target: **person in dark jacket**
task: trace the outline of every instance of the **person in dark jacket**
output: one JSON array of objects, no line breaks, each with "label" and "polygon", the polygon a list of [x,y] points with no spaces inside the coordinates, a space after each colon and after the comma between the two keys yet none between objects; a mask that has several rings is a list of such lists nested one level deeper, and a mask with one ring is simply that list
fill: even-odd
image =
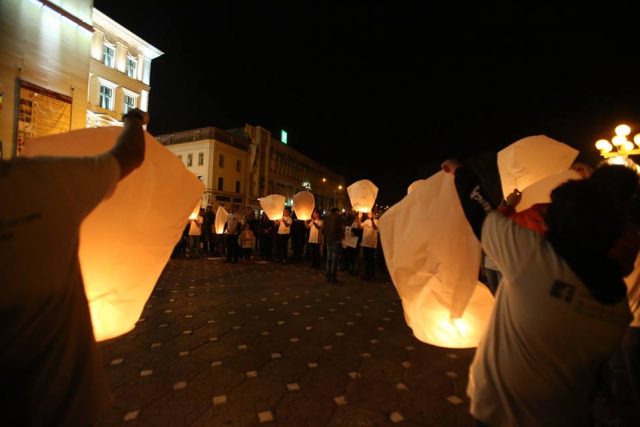
[{"label": "person in dark jacket", "polygon": [[329,283],[340,283],[337,277],[337,272],[343,237],[344,239],[344,224],[342,216],[339,216],[338,209],[334,207],[331,209],[330,214],[325,220],[323,233],[326,246],[327,267],[326,268],[326,278]]}]

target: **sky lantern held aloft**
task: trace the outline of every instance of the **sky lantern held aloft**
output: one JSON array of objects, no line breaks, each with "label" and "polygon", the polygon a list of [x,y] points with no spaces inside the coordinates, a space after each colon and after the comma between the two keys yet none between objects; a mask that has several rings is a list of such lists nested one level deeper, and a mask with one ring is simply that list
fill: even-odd
[{"label": "sky lantern held aloft", "polygon": [[504,199],[515,189],[522,191],[526,187],[551,175],[565,171],[570,168],[578,154],[577,150],[565,144],[543,135],[536,135],[521,139],[511,144],[499,152],[497,156],[497,161]]},{"label": "sky lantern held aloft", "polygon": [[196,205],[195,207],[189,216],[189,220],[196,220],[200,212],[201,205],[202,201],[200,200],[199,200]]},{"label": "sky lantern held aloft", "polygon": [[315,199],[312,193],[308,191],[301,191],[293,196],[293,209],[295,212],[297,219],[302,220],[311,220],[311,215],[315,206]]},{"label": "sky lantern held aloft", "polygon": [[[197,177],[186,168],[178,158],[145,132],[145,159],[141,166],[119,183],[110,198],[102,201],[84,221],[80,230],[79,258],[92,320],[95,337],[99,341],[116,337],[129,331],[135,326],[154,287],[184,229],[186,220],[204,191],[204,187]],[[24,155],[31,157],[42,155],[78,157],[102,153],[113,147],[122,129],[117,127],[84,129],[31,140],[25,146]]]},{"label": "sky lantern held aloft", "polygon": [[378,188],[370,181],[365,179],[356,182],[350,185],[347,189],[351,204],[353,209],[359,212],[366,213],[370,212],[374,206],[378,191]]},{"label": "sky lantern held aloft", "polygon": [[481,247],[465,217],[455,187],[454,176],[441,171],[427,179],[415,182],[409,194],[384,213],[379,222],[380,236],[386,263],[392,280],[401,298],[406,322],[411,328],[416,338],[423,342],[446,348],[468,348],[477,346],[489,320],[493,304],[493,298],[486,286],[477,281],[480,263]]},{"label": "sky lantern held aloft", "polygon": [[260,203],[261,207],[265,212],[270,220],[279,220],[282,218],[286,199],[284,196],[277,194],[274,194],[267,196],[260,199]]},{"label": "sky lantern held aloft", "polygon": [[219,206],[216,212],[215,221],[215,233],[218,234],[223,234],[226,221],[229,214],[223,206]]}]

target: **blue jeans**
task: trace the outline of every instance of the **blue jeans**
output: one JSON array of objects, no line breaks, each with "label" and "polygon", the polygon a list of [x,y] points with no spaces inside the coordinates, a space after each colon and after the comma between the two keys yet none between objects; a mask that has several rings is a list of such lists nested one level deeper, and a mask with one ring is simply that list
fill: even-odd
[{"label": "blue jeans", "polygon": [[327,256],[326,274],[327,280],[332,281],[337,280],[337,272],[340,254],[342,246],[341,241],[327,243],[327,247],[326,258]]}]

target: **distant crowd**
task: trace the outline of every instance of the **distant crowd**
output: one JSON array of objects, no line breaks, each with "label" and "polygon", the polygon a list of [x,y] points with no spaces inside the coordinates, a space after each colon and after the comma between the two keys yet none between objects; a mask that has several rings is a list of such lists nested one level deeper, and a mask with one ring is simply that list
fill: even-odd
[{"label": "distant crowd", "polygon": [[353,211],[340,211],[334,208],[327,212],[321,209],[314,209],[311,220],[300,220],[289,208],[285,208],[281,220],[271,220],[264,211],[258,211],[249,206],[241,209],[236,205],[230,205],[222,234],[216,233],[215,227],[216,217],[211,206],[201,209],[198,215],[186,224],[182,237],[175,248],[173,256],[194,259],[202,256],[213,257],[224,257],[228,263],[264,261],[283,263],[308,263],[311,268],[324,269],[329,282],[339,283],[335,271],[343,271],[353,276],[359,276],[364,280],[374,280],[377,272],[387,273],[378,234],[379,212],[374,208],[371,213],[364,214]]}]

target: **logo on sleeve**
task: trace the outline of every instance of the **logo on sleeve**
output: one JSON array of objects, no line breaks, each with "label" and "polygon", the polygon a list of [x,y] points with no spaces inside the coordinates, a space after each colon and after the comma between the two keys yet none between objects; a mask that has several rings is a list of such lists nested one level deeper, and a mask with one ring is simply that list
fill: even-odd
[{"label": "logo on sleeve", "polygon": [[564,283],[560,281],[555,281],[552,286],[550,291],[550,295],[563,301],[569,304],[573,300],[575,293],[575,286]]}]

